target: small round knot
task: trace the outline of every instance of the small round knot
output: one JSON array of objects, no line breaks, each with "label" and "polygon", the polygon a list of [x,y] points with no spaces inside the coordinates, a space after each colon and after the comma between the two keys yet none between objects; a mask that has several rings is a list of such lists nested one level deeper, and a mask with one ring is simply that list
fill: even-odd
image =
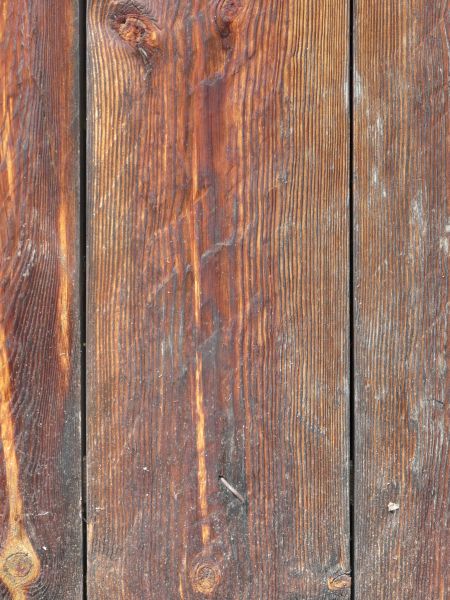
[{"label": "small round knot", "polygon": [[217,587],[221,579],[221,572],[219,567],[216,563],[209,559],[204,559],[195,564],[191,571],[191,580],[192,586],[195,592],[208,595],[213,593]]},{"label": "small round knot", "polygon": [[19,552],[11,555],[6,558],[4,565],[5,570],[13,577],[19,579],[26,577],[30,572],[32,568],[33,564],[32,560],[29,555],[23,552]]},{"label": "small round knot", "polygon": [[216,18],[217,26],[222,37],[227,37],[231,31],[231,25],[238,15],[242,8],[241,0],[219,0],[216,12]]},{"label": "small round knot", "polygon": [[147,17],[135,14],[116,14],[111,17],[112,27],[124,41],[134,47],[142,47],[155,48],[159,45],[158,36],[158,31],[154,23]]},{"label": "small round knot", "polygon": [[145,14],[136,12],[130,12],[129,5],[120,3],[113,6],[109,14],[109,22],[112,28],[122,40],[134,49],[139,54],[146,65],[151,67],[154,59],[161,49],[161,31],[151,17]]}]

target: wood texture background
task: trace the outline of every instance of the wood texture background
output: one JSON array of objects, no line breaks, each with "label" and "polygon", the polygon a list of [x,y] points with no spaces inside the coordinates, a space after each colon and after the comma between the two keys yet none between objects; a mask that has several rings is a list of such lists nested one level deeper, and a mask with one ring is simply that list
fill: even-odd
[{"label": "wood texture background", "polygon": [[78,102],[77,97],[78,41],[78,8],[76,0],[59,0],[57,4],[49,1],[4,0],[0,7],[0,428],[1,435],[0,484],[0,597],[15,600],[80,598],[82,581],[82,550],[80,508],[80,430],[78,292]]},{"label": "wood texture background", "polygon": [[[351,598],[350,543],[354,543],[353,598],[368,600],[448,600],[450,587],[449,384],[448,338],[450,213],[447,174],[448,150],[449,0],[353,0],[353,105],[349,105],[349,0],[89,0],[87,63],[87,493],[87,597],[92,599],[153,600],[326,600]],[[78,0],[3,0],[0,17],[0,598],[14,600],[83,598],[83,562],[81,509],[79,233]],[[351,407],[349,294],[350,226],[353,230],[354,346],[355,405]],[[350,541],[350,410],[354,410],[354,538]],[[351,107],[354,119],[353,172],[350,161]],[[353,182],[353,211],[350,205],[350,178]]]},{"label": "wood texture background", "polygon": [[[355,598],[409,600],[424,598],[443,600],[449,598],[450,533],[449,444],[450,435],[448,345],[450,213],[448,187],[448,151],[449,9],[447,0],[356,1],[355,24],[355,284],[356,296],[355,359],[356,390],[355,449],[355,515],[356,521]],[[390,514],[387,503],[398,503],[399,510]]]},{"label": "wood texture background", "polygon": [[[348,3],[344,0],[203,0],[120,2],[90,0],[88,18],[88,594],[93,599],[227,599],[282,600],[349,598],[348,449],[349,445],[348,314],[348,65]],[[223,484],[221,476],[243,496],[244,503]]]}]

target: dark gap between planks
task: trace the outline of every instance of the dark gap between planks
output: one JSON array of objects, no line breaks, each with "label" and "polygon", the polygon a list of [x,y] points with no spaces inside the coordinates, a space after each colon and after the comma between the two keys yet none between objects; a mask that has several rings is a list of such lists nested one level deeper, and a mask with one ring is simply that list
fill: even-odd
[{"label": "dark gap between planks", "polygon": [[349,511],[350,543],[350,566],[352,579],[351,594],[351,599],[355,600],[355,571],[354,567],[355,547],[355,516],[354,495],[355,441],[355,360],[354,341],[355,337],[354,322],[355,317],[354,294],[354,165],[354,44],[354,0],[349,0],[349,66],[348,87],[349,109],[349,238],[349,403],[349,433],[350,437],[349,446]]},{"label": "dark gap between planks", "polygon": [[87,13],[86,0],[79,0],[79,166],[80,170],[79,187],[79,204],[80,208],[79,219],[79,279],[80,301],[80,387],[81,449],[81,501],[82,523],[83,599],[87,600],[87,491],[86,468],[86,362],[86,288],[87,284],[86,277],[86,254],[87,250],[86,229],[87,206],[86,191],[86,118],[87,111],[86,90],[86,17]]}]

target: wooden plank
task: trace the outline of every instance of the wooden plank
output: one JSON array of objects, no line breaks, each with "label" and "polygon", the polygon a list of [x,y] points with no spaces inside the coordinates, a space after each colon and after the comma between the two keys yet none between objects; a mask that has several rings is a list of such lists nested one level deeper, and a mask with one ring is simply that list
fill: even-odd
[{"label": "wooden plank", "polygon": [[3,0],[0,10],[0,198],[0,431],[1,435],[0,482],[0,597],[18,600],[29,598],[81,598],[82,552],[80,506],[80,430],[78,292],[78,195],[77,4],[76,0],[59,0],[57,9],[51,1]]},{"label": "wooden plank", "polygon": [[356,310],[355,347],[356,369],[355,470],[356,597],[368,599],[393,598],[397,600],[424,598],[444,600],[449,595],[450,533],[449,527],[449,399],[448,338],[450,222],[447,167],[449,50],[448,39],[449,12],[447,0],[388,0],[382,1],[356,0],[355,75],[355,270]]},{"label": "wooden plank", "polygon": [[88,589],[91,598],[107,598],[327,599],[349,597],[348,449],[348,118],[346,100],[348,57],[348,4],[346,0],[220,0],[115,2],[91,0],[88,12],[88,201]]}]

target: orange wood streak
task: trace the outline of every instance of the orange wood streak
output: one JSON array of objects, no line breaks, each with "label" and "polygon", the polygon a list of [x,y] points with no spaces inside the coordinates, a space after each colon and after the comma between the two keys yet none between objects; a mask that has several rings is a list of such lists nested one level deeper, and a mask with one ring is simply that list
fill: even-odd
[{"label": "orange wood streak", "polygon": [[[11,379],[4,326],[1,321],[2,317],[0,313],[0,436],[2,445],[9,513],[6,539],[0,551],[0,579],[9,591],[12,600],[26,600],[27,589],[31,583],[37,579],[40,573],[40,561],[25,530],[23,502],[20,489],[19,465],[15,445],[14,425],[11,407]],[[14,196],[15,184],[15,178],[14,157],[11,143],[13,139],[12,124],[12,116],[14,111],[13,98],[8,96],[7,87],[5,83],[2,87],[1,106],[1,120],[3,128],[0,145],[0,161],[6,165],[6,189],[10,198]],[[0,26],[0,32],[4,32],[7,19],[6,9],[8,4],[5,1]]]},{"label": "orange wood streak", "polygon": [[[202,132],[205,125],[201,110],[197,110],[194,117],[194,128],[195,134],[192,141],[193,146],[191,167],[192,171],[192,205],[190,215],[190,227],[194,294],[193,301],[194,320],[196,333],[195,372],[195,398],[196,436],[198,493],[199,509],[202,523],[201,528],[202,543],[205,547],[209,544],[211,537],[210,526],[208,522],[207,476],[205,430],[205,419],[203,389],[203,363],[202,352],[199,346],[199,342],[201,327],[201,286],[200,241],[197,223],[197,207],[201,197],[202,191],[199,187],[199,171],[201,167],[201,149],[198,145],[197,139],[202,139]],[[193,27],[193,38],[197,47],[201,48],[201,28],[197,21]],[[202,71],[201,54],[198,61],[194,61],[193,73],[198,77]],[[194,12],[198,9],[194,2]]]},{"label": "orange wood streak", "polygon": [[66,387],[67,386],[70,367],[70,339],[69,330],[70,318],[69,313],[70,291],[70,286],[68,274],[68,246],[67,223],[67,208],[65,203],[61,201],[58,217],[58,229],[60,260],[61,264],[58,297],[58,308],[57,313],[59,317],[58,338],[58,353],[61,370]]},{"label": "orange wood streak", "polygon": [[[202,354],[197,344],[195,356],[195,397],[196,419],[196,443],[198,463],[198,487],[200,514],[202,521],[202,540],[204,545],[208,544],[210,540],[210,525],[204,521],[208,518],[207,479],[205,437],[205,418],[203,396],[203,384],[202,379],[203,375]],[[201,276],[198,243],[195,224],[195,211],[193,211],[191,218],[192,262],[194,279],[194,317],[197,334],[200,330],[201,324],[201,285],[200,280]]]},{"label": "orange wood streak", "polygon": [[15,448],[14,427],[11,409],[11,383],[6,345],[6,338],[3,326],[0,323],[0,428],[5,466],[9,513],[8,534],[0,555],[0,578],[8,589],[13,600],[26,600],[26,590],[31,583],[36,580],[40,572],[40,561],[34,549],[26,532],[24,521],[23,503],[20,491],[19,480],[19,467]]}]

